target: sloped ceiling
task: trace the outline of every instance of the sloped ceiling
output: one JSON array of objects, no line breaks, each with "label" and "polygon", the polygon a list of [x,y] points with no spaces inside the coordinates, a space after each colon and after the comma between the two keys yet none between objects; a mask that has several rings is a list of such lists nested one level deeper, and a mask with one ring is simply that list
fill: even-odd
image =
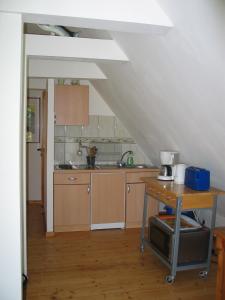
[{"label": "sloped ceiling", "polygon": [[128,56],[131,62],[122,64],[114,63],[100,63],[100,67],[109,79],[105,81],[93,81],[94,85],[115,113],[119,117],[154,164],[159,165],[159,151],[163,149],[178,150],[180,154],[180,161],[188,164],[210,168],[212,176],[212,183],[225,189],[225,2],[217,0],[175,0],[160,0],[159,3],[175,25],[166,35],[146,35],[111,32],[112,38],[116,40]]}]

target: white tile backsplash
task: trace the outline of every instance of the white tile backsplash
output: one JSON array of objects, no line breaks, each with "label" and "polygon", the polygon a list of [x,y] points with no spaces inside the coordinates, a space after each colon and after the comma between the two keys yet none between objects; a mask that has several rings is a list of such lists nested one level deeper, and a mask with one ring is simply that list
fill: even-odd
[{"label": "white tile backsplash", "polygon": [[66,137],[80,137],[82,132],[82,126],[76,125],[78,126],[73,126],[69,125],[71,126],[66,126]]},{"label": "white tile backsplash", "polygon": [[82,131],[81,136],[84,137],[98,137],[98,129],[99,117],[95,115],[91,115],[90,117],[89,115],[89,124],[88,126],[84,126],[82,127]]},{"label": "white tile backsplash", "polygon": [[54,132],[55,137],[64,137],[65,135],[65,128],[66,126],[59,125],[55,125]]},{"label": "white tile backsplash", "polygon": [[113,116],[99,116],[98,121],[99,119],[98,136],[101,137],[114,137],[115,135],[115,127],[114,129],[115,123],[114,124],[115,117]]},{"label": "white tile backsplash", "polygon": [[61,164],[65,162],[65,143],[55,143],[54,146],[54,150],[55,156],[54,158],[55,164],[60,164],[61,162]]},{"label": "white tile backsplash", "polygon": [[114,124],[115,130],[115,136],[118,137],[122,137],[120,138],[127,137],[131,137],[129,133],[119,120],[118,118],[115,118],[115,126]]},{"label": "white tile backsplash", "polygon": [[[55,163],[67,163],[69,160],[77,164],[86,164],[86,155],[87,157],[86,149],[82,148],[82,157],[77,154],[79,147],[77,138],[81,137],[93,138],[100,137],[109,139],[115,137],[121,138],[125,138],[130,137],[129,133],[123,126],[121,122],[114,116],[105,116],[91,115],[89,119],[89,125],[85,127],[83,126],[55,126]],[[134,154],[134,163],[137,164],[145,163],[146,164],[151,164],[149,159],[142,151],[138,145],[133,143],[129,144],[122,143],[120,144],[106,142],[104,143],[94,143],[98,149],[98,153],[96,159],[97,163],[109,162],[114,163],[121,158],[122,153],[129,150],[132,150]],[[127,156],[123,159],[126,163]],[[82,145],[90,145],[83,142]]]},{"label": "white tile backsplash", "polygon": [[[136,144],[122,144],[122,151],[123,153],[129,150],[133,151],[134,155],[134,164],[143,164],[151,165],[151,163],[149,159],[143,152],[140,147]],[[126,158],[125,156],[124,161],[126,161],[127,156]]]}]

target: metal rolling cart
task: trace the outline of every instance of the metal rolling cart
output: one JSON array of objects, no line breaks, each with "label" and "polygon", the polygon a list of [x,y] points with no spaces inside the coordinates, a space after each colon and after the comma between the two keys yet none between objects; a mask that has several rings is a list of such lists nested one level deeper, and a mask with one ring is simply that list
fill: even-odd
[{"label": "metal rolling cart", "polygon": [[[152,250],[159,258],[170,270],[170,274],[165,277],[166,283],[173,283],[175,279],[177,271],[180,271],[194,269],[202,269],[199,273],[200,278],[205,278],[209,272],[213,238],[213,232],[215,225],[217,202],[218,195],[225,194],[224,191],[214,188],[210,188],[210,190],[202,192],[193,190],[182,185],[172,182],[160,181],[155,178],[146,177],[142,179],[145,184],[145,191],[141,237],[141,250],[143,254],[146,245],[151,246],[151,241],[145,238],[145,230],[147,218],[148,202],[151,201],[148,196],[150,196],[159,201],[171,207],[175,210],[175,223],[172,238],[172,249],[171,260],[169,261],[161,255],[152,247]],[[211,209],[212,211],[208,251],[206,262],[200,263],[192,263],[184,265],[178,265],[178,256],[180,236],[180,230],[181,212],[191,210],[193,209]]]}]

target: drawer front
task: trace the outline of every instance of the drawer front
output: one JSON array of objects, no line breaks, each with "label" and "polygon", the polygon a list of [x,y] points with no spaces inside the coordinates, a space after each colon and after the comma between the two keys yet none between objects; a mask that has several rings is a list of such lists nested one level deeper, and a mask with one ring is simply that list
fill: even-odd
[{"label": "drawer front", "polygon": [[90,182],[90,173],[67,173],[65,174],[54,174],[54,184],[66,184],[70,185],[77,184],[89,184]]},{"label": "drawer front", "polygon": [[146,171],[148,172],[139,172],[127,173],[126,176],[126,182],[129,183],[139,183],[144,182],[139,178],[144,177],[156,177],[158,174],[158,172]]}]

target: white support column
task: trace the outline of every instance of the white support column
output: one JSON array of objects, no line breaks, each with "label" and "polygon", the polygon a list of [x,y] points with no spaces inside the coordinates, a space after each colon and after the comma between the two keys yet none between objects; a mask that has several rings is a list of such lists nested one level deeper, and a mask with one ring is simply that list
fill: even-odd
[{"label": "white support column", "polygon": [[48,79],[48,112],[47,133],[47,232],[53,232],[53,183],[54,161],[54,79]]},{"label": "white support column", "polygon": [[22,245],[21,238],[22,234],[21,219],[21,206],[22,182],[20,169],[22,165],[21,160],[21,125],[22,74],[22,17],[18,14],[0,13],[0,71],[1,94],[0,101],[0,135],[1,145],[0,149],[1,165],[0,212],[0,234],[1,238],[0,255],[0,270],[1,274],[0,287],[0,299],[14,300],[18,300],[22,299]]}]

